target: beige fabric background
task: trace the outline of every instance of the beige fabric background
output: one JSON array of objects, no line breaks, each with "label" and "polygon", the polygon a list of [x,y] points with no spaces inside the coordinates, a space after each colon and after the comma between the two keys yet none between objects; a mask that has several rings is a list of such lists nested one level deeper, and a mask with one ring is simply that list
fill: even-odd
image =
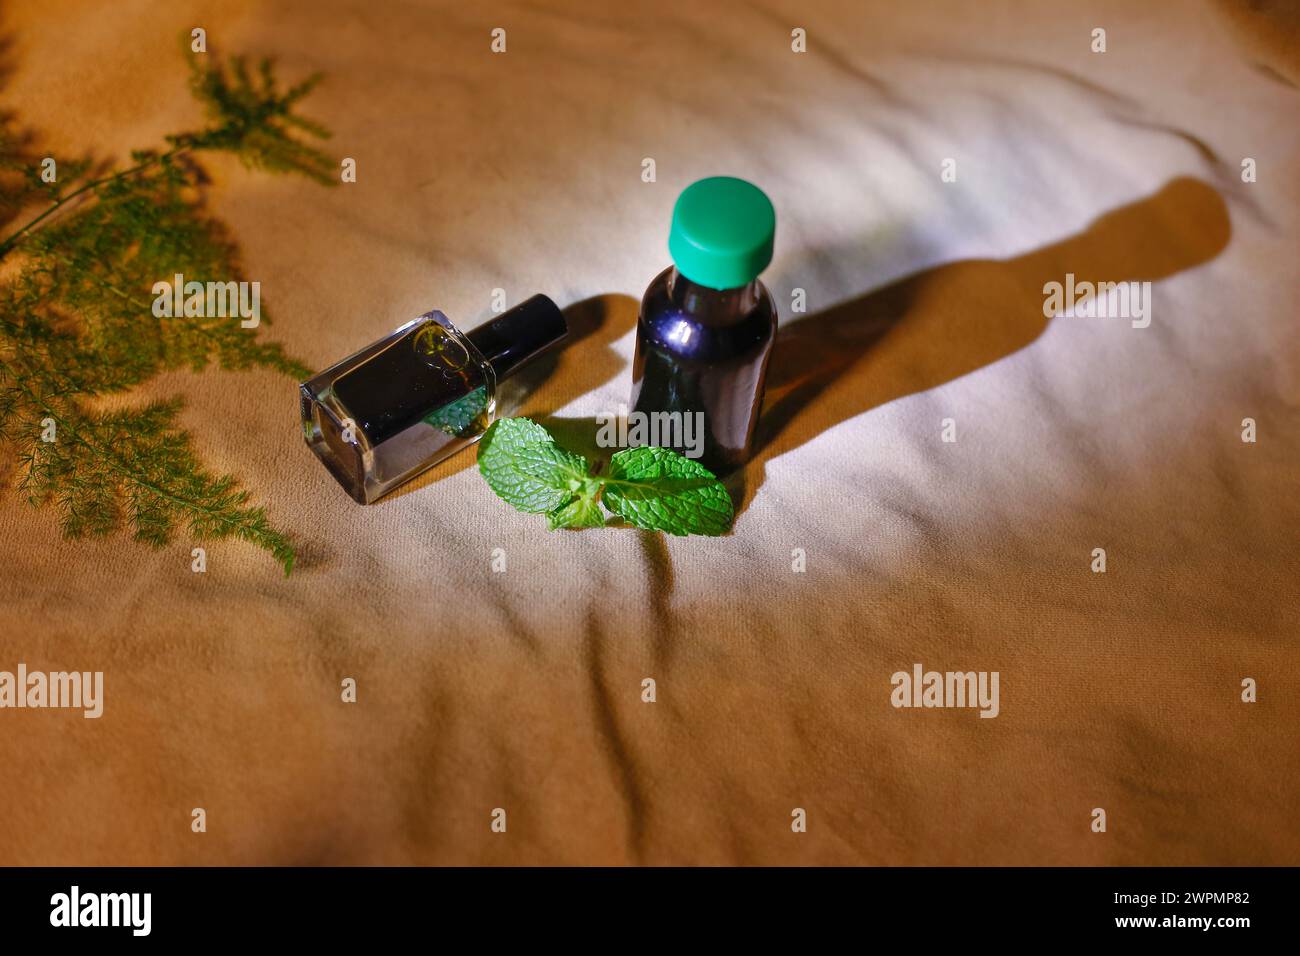
[{"label": "beige fabric background", "polygon": [[[563,357],[534,374],[523,409],[574,436],[626,398],[637,297],[666,260],[667,217],[678,190],[699,176],[731,172],[760,182],[778,206],[778,254],[766,277],[783,307],[763,449],[735,488],[744,508],[730,537],[681,541],[621,530],[556,533],[497,502],[464,455],[375,507],[353,505],[300,441],[294,383],[270,373],[168,375],[139,396],[187,395],[185,418],[210,466],[236,473],[302,546],[298,571],[286,582],[268,556],[240,543],[210,545],[208,574],[191,574],[188,539],[155,553],[121,538],[91,545],[60,540],[53,515],[0,496],[0,668],[105,670],[106,716],[96,721],[57,711],[0,711],[0,864],[407,863],[1300,864],[1297,716],[1300,347],[1296,347],[1300,191],[1300,93],[1292,26],[1195,2],[779,3],[39,2],[12,4],[2,21],[13,69],[2,98],[57,151],[118,157],[196,122],[175,37],[200,24],[218,51],[276,55],[285,78],[327,73],[305,110],[335,130],[331,151],[358,160],[359,182],[331,190],[213,160],[212,206],[232,227],[276,324],[270,333],[311,366],[324,366],[432,306],[471,326],[488,315],[492,288],[552,294],[585,333]],[[889,676],[913,665],[1001,672],[1001,715],[892,709]],[[1065,276],[1154,281],[1154,322],[1042,317],[1042,284]],[[489,30],[507,28],[508,54],[489,54]],[[793,287],[807,289],[808,315],[788,314]],[[1108,29],[1108,53],[1089,52],[1092,27]],[[1092,548],[1107,548],[1109,573],[1089,572]],[[808,54],[790,53],[792,27],[808,30]],[[1245,676],[1259,681],[1258,704],[1238,701]],[[1108,833],[1089,832],[1092,807],[1108,810]],[[359,703],[340,703],[342,678],[358,680]],[[190,833],[191,808],[207,809],[208,833]],[[508,809],[508,833],[489,833],[494,807]],[[1242,418],[1257,419],[1259,443],[1240,442]],[[943,158],[957,158],[958,183],[939,182]],[[808,833],[790,832],[793,807],[808,810]],[[1259,182],[1239,181],[1245,156],[1258,160]],[[658,681],[658,703],[640,702],[642,678]],[[490,573],[491,549],[506,549],[508,572]],[[657,160],[658,182],[640,182],[642,158]],[[938,440],[946,417],[957,420],[958,443]],[[793,548],[807,551],[807,573],[791,573]]]}]

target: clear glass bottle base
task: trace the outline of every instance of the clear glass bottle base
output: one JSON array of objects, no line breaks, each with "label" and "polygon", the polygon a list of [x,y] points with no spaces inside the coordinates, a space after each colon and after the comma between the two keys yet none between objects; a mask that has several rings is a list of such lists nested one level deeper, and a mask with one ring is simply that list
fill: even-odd
[{"label": "clear glass bottle base", "polygon": [[300,405],[305,441],[347,493],[360,504],[372,503],[427,469],[478,440],[494,418],[496,407],[496,381],[492,368],[471,342],[439,312],[431,312],[397,329],[388,336],[323,371],[300,386]]}]

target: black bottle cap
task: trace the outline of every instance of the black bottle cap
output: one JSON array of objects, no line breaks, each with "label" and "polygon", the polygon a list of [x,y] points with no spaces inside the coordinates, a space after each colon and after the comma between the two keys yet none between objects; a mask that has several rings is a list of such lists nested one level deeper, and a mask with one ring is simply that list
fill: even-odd
[{"label": "black bottle cap", "polygon": [[567,324],[561,310],[548,296],[538,294],[466,333],[469,340],[473,343],[492,366],[498,382],[517,371],[544,351],[563,340],[568,332]]}]

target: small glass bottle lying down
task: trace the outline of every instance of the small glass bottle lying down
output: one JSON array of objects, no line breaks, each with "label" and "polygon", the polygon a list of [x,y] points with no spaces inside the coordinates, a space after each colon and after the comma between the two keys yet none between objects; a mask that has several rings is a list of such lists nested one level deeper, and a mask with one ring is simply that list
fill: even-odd
[{"label": "small glass bottle lying down", "polygon": [[361,504],[371,503],[430,467],[478,440],[494,419],[498,383],[565,338],[568,328],[559,307],[545,295],[536,295],[467,333],[462,333],[439,311],[428,312],[300,385],[301,409],[305,441],[349,494]]}]

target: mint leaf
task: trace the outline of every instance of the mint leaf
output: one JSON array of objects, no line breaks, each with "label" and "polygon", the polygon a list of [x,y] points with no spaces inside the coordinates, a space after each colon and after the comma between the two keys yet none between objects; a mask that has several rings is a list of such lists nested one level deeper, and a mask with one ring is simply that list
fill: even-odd
[{"label": "mint leaf", "polygon": [[578,495],[566,504],[547,514],[550,530],[567,527],[579,528],[604,526],[606,522],[605,514],[598,503],[602,484],[599,479],[589,478]]},{"label": "mint leaf", "polygon": [[672,451],[656,447],[640,447],[621,451],[612,457],[603,495],[605,505],[625,520],[643,529],[664,531],[676,535],[720,535],[730,528],[734,514],[732,501],[723,484],[703,466]]},{"label": "mint leaf", "polygon": [[489,427],[479,444],[478,461],[480,472],[495,493],[518,510],[533,513],[552,512],[570,503],[585,486],[588,472],[585,459],[557,446],[546,429],[526,418],[499,419]]},{"label": "mint leaf", "polygon": [[695,534],[717,536],[729,530],[734,518],[733,504],[723,484],[702,465],[663,447],[639,447],[620,452],[612,457],[608,475],[592,474],[585,459],[558,446],[546,429],[527,418],[500,419],[487,429],[479,445],[478,460],[481,473],[496,494],[520,511],[547,514],[549,529],[599,527],[608,523],[600,503],[634,526],[679,535]]}]

